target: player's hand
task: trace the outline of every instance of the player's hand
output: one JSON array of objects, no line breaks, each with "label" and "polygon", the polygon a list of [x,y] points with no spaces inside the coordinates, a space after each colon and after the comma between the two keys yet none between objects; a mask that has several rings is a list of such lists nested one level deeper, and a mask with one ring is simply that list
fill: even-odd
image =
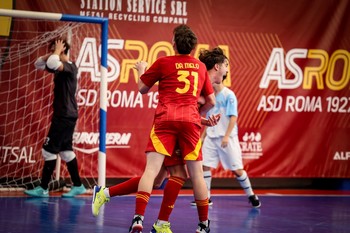
[{"label": "player's hand", "polygon": [[222,148],[226,148],[228,144],[229,140],[229,137],[228,136],[224,136],[222,140],[221,145]]},{"label": "player's hand", "polygon": [[219,121],[221,117],[221,114],[216,114],[218,115],[213,115],[209,116],[206,120],[206,118],[202,118],[202,124],[208,126],[213,126],[217,125],[217,124]]},{"label": "player's hand", "polygon": [[140,72],[141,70],[141,72],[145,70],[148,65],[148,63],[144,61],[139,61],[135,63],[134,68],[138,71]]},{"label": "player's hand", "polygon": [[64,43],[63,40],[56,40],[55,43],[55,52],[58,52],[60,55],[63,51],[64,53],[64,51],[66,48]]},{"label": "player's hand", "polygon": [[221,117],[221,116],[220,112],[219,114],[213,115],[208,118],[208,120],[210,124],[210,126],[214,126],[217,125]]},{"label": "player's hand", "polygon": [[220,113],[216,115],[215,116],[216,122],[218,123],[219,122],[221,118],[221,114]]}]

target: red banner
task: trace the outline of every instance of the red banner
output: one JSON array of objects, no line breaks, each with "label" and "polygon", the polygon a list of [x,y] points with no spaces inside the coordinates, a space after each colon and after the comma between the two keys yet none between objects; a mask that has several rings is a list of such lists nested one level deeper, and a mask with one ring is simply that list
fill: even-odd
[{"label": "red banner", "polygon": [[[230,61],[230,72],[225,84],[236,93],[239,103],[239,135],[245,166],[251,177],[350,177],[349,163],[350,159],[350,29],[349,21],[350,1],[320,1],[315,0],[299,1],[289,0],[281,1],[263,0],[240,1],[222,0],[150,0],[84,0],[78,1],[62,0],[56,1],[35,0],[31,1],[16,1],[14,9],[90,16],[109,17],[108,89],[109,93],[107,116],[107,177],[129,177],[142,174],[145,163],[145,156],[144,152],[157,102],[157,89],[153,88],[149,95],[141,96],[137,90],[137,76],[132,67],[136,60],[145,60],[151,63],[158,57],[174,53],[171,44],[172,31],[175,26],[184,23],[189,25],[198,36],[199,44],[193,55],[197,56],[201,49],[219,46],[224,50]],[[81,38],[80,47],[73,47],[76,51],[74,58],[79,68],[80,78],[98,88],[81,87],[77,94],[80,111],[95,111],[99,104],[98,91],[99,75],[99,33],[91,37]],[[85,129],[81,131],[78,127],[74,138],[79,157],[88,157],[98,141],[98,132]],[[98,166],[87,159],[82,162],[82,173],[87,175]],[[216,177],[228,177],[233,174],[220,168],[212,174]],[[1,149],[2,163],[6,162],[3,148]],[[79,121],[89,120],[82,117]]]}]

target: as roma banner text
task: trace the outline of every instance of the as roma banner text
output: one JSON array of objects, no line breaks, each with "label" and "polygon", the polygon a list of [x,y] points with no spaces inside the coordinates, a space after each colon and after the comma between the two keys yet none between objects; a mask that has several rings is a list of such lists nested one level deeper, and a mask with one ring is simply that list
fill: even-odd
[{"label": "as roma banner text", "polygon": [[[235,92],[239,103],[239,114],[238,118],[239,136],[245,166],[251,177],[350,177],[350,78],[350,2],[345,0],[320,2],[316,0],[295,1],[291,0],[280,1],[264,0],[239,1],[223,0],[90,0],[72,1],[66,0],[54,1],[34,0],[30,1],[16,1],[13,9],[63,13],[87,16],[105,17],[109,19],[108,62],[107,168],[107,177],[130,177],[142,174],[145,164],[145,148],[152,124],[154,111],[158,102],[157,87],[152,88],[148,94],[143,96],[137,91],[137,74],[133,67],[135,61],[144,60],[151,64],[159,57],[174,54],[171,41],[173,28],[180,24],[188,24],[196,33],[200,42],[192,55],[198,57],[200,50],[220,46],[229,58],[230,71],[225,84]],[[96,176],[96,152],[99,140],[97,126],[88,115],[98,109],[100,72],[99,68],[100,46],[99,32],[94,30],[92,25],[84,25],[84,31],[91,31],[86,35],[81,34],[77,38],[72,57],[79,68],[80,85],[77,96],[81,116],[74,136],[75,149],[82,162],[82,173],[86,176]],[[12,157],[10,147],[23,148],[27,145],[12,145],[10,140],[1,146],[1,163],[9,163]],[[231,173],[220,168],[213,172],[214,177],[231,177]],[[41,157],[40,146],[33,153],[32,160],[39,161]],[[16,163],[29,163],[22,159]],[[32,138],[37,141],[42,138]],[[0,121],[6,117],[2,115]]]}]

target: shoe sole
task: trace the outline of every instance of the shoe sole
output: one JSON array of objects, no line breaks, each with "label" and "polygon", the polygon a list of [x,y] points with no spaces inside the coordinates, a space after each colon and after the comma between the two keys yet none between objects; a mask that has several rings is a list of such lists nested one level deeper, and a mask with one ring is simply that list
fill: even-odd
[{"label": "shoe sole", "polygon": [[254,208],[260,208],[261,206],[261,202],[260,204],[256,206],[251,206]]},{"label": "shoe sole", "polygon": [[136,226],[129,232],[132,233],[142,233],[143,227]]},{"label": "shoe sole", "polygon": [[94,186],[93,189],[93,194],[92,203],[93,205],[95,200],[96,194],[97,193],[96,190],[98,187],[99,186]]},{"label": "shoe sole", "polygon": [[94,216],[96,216],[94,217],[98,216],[98,214],[96,215],[94,214],[94,210],[93,207],[94,209],[94,204],[96,196],[96,194],[99,192],[96,192],[96,190],[98,187],[99,186],[95,186],[93,187],[93,191],[92,206],[91,210],[93,215]]},{"label": "shoe sole", "polygon": [[[154,229],[153,229],[149,232],[152,233],[157,233],[157,232],[161,233],[165,232],[164,233],[169,231],[160,230],[158,231]],[[172,231],[170,232],[172,233]]]},{"label": "shoe sole", "polygon": [[50,196],[48,195],[39,195],[28,193],[25,191],[24,192],[25,194],[31,196],[32,197],[43,198],[47,198]]}]

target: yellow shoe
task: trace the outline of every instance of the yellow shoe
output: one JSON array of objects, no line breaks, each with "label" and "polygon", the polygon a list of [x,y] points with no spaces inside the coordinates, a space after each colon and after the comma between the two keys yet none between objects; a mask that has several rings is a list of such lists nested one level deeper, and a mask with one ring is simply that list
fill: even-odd
[{"label": "yellow shoe", "polygon": [[95,217],[98,216],[100,208],[107,202],[109,202],[110,199],[106,197],[105,192],[104,194],[105,187],[95,186],[94,185],[93,191],[92,208],[92,213]]},{"label": "yellow shoe", "polygon": [[170,223],[168,222],[169,223],[164,223],[160,225],[155,224],[157,223],[153,224],[153,225],[152,229],[150,233],[172,233],[171,229],[170,228]]}]

